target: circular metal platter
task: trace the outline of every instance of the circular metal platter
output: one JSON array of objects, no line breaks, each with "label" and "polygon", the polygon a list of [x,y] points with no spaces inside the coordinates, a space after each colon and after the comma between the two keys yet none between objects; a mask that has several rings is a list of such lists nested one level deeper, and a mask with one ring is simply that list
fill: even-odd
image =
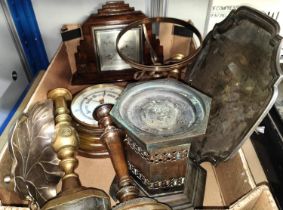
[{"label": "circular metal platter", "polygon": [[[121,115],[133,124],[137,128],[141,129],[145,132],[151,133],[159,135],[174,135],[182,132],[189,129],[198,119],[203,116],[203,111],[202,107],[197,98],[192,95],[189,99],[175,90],[171,90],[170,88],[162,89],[146,89],[137,93],[132,96],[135,100],[128,98],[129,102],[125,101],[127,109],[121,109]],[[196,102],[198,103],[193,103],[192,100]]]},{"label": "circular metal platter", "polygon": [[194,136],[204,134],[206,129],[210,106],[210,98],[196,90],[176,80],[170,79],[163,79],[159,80],[156,80],[128,85],[119,98],[116,104],[110,113],[117,123],[127,131],[131,138],[138,139],[145,142],[159,142],[161,139],[172,142],[176,139],[187,139]]},{"label": "circular metal platter", "polygon": [[107,85],[101,84],[103,85],[97,85],[91,86],[83,90],[76,95],[73,100],[71,104],[71,111],[73,118],[74,116],[75,121],[82,125],[93,128],[97,128],[98,127],[98,123],[95,119],[94,121],[92,114],[96,107],[102,104],[106,103],[115,104],[118,97],[121,93],[123,89],[124,88],[114,85],[107,84]]}]

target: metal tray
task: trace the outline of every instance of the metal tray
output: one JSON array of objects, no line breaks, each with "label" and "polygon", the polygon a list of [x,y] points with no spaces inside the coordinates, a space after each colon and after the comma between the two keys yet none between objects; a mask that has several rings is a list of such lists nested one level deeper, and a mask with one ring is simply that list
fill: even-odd
[{"label": "metal tray", "polygon": [[279,25],[276,21],[264,14],[254,9],[247,7],[241,7],[236,10],[231,12],[225,20],[215,25],[214,29],[208,34],[204,41],[202,49],[191,69],[186,72],[185,81],[195,88],[212,97],[212,103],[210,117],[207,130],[206,137],[202,142],[195,142],[192,146],[192,155],[195,160],[199,162],[207,160],[214,163],[227,159],[232,156],[235,152],[252,133],[273,105],[278,94],[278,85],[282,78],[279,62],[280,43],[282,38],[278,35],[279,31]]}]

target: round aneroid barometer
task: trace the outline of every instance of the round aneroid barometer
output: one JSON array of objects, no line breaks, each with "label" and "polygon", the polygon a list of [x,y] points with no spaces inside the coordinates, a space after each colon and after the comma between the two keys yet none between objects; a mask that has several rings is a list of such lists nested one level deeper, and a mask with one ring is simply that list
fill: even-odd
[{"label": "round aneroid barometer", "polygon": [[98,121],[94,120],[92,114],[96,107],[105,103],[110,104],[115,104],[117,99],[122,92],[123,88],[119,86],[108,84],[97,85],[91,86],[87,88],[76,94],[71,104],[71,113],[73,117],[75,123],[74,124],[78,132],[80,139],[79,154],[86,157],[95,158],[101,158],[108,157],[108,152],[104,144],[100,141],[100,137],[104,130],[98,127]]},{"label": "round aneroid barometer", "polygon": [[108,85],[97,85],[91,86],[78,93],[74,98],[71,104],[71,111],[72,115],[76,122],[85,126],[97,128],[98,127],[98,123],[92,116],[93,112],[97,106],[101,105],[106,103],[115,104],[118,97],[121,93],[123,89],[124,88],[114,85],[110,85],[106,84]]},{"label": "round aneroid barometer", "polygon": [[205,95],[183,83],[173,79],[161,79],[145,82],[132,84],[128,85],[119,98],[111,113],[112,116],[117,124],[125,128],[130,138],[137,140],[147,147],[160,144],[166,143],[166,145],[175,145],[174,141],[185,140],[193,136],[204,134],[206,129],[210,106],[211,99]]}]

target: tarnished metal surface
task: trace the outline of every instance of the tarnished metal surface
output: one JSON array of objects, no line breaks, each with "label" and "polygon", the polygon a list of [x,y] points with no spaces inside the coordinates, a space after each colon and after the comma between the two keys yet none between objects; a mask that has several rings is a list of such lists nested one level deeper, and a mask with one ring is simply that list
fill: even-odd
[{"label": "tarnished metal surface", "polygon": [[122,203],[112,208],[114,210],[129,210],[127,209],[136,210],[145,210],[143,209],[150,210],[170,210],[171,208],[152,199],[147,198],[143,197],[145,198],[139,198]]},{"label": "tarnished metal surface", "polygon": [[55,108],[54,109],[56,123],[55,124],[55,135],[54,140],[52,143],[52,147],[57,154],[60,161],[60,168],[64,171],[64,175],[62,178],[62,184],[61,191],[57,197],[47,202],[42,208],[42,210],[67,210],[71,209],[80,210],[88,210],[92,209],[99,210],[110,210],[110,200],[107,194],[102,190],[94,188],[87,188],[82,186],[78,175],[75,171],[78,166],[78,160],[76,156],[79,143],[78,135],[75,129],[72,125],[72,119],[67,105],[72,99],[72,94],[68,89],[62,88],[56,88],[48,92],[47,97],[53,100]]},{"label": "tarnished metal surface", "polygon": [[119,188],[120,188],[117,193],[116,196],[121,203],[113,209],[120,210],[128,210],[126,209],[139,210],[145,209],[152,210],[170,210],[171,208],[165,204],[159,203],[155,200],[150,198],[138,198],[139,191],[136,186],[132,183],[132,179],[130,178],[125,156],[123,149],[122,142],[123,137],[124,139],[124,132],[121,130],[115,127],[112,119],[109,114],[113,106],[112,104],[104,104],[98,107],[97,107],[93,114],[99,125],[105,129],[104,133],[102,134],[101,139],[105,144],[107,148],[117,177]]},{"label": "tarnished metal surface", "polygon": [[44,71],[41,71],[37,76],[31,86],[25,97],[5,129],[0,137],[0,163],[1,167],[0,174],[0,197],[2,204],[7,205],[13,204],[14,205],[22,204],[25,201],[23,201],[18,197],[14,191],[14,183],[12,182],[6,182],[5,178],[10,177],[11,171],[12,161],[10,153],[8,147],[8,141],[10,133],[11,128],[13,127],[18,118],[22,115],[23,111],[27,108],[33,93],[38,85],[44,74]]},{"label": "tarnished metal surface", "polygon": [[9,148],[11,153],[12,160],[12,175],[15,186],[15,190],[24,198],[29,200],[36,205],[41,206],[48,200],[56,196],[56,187],[62,174],[61,170],[59,168],[59,162],[56,155],[51,146],[51,142],[54,136],[55,128],[52,103],[49,99],[48,101],[34,105],[28,112],[20,117],[13,129],[10,136]]},{"label": "tarnished metal surface", "polygon": [[207,123],[209,115],[211,99],[205,95],[194,89],[174,79],[162,79],[150,81],[130,84],[126,88],[117,101],[111,112],[113,118],[119,126],[125,128],[129,137],[135,141],[145,150],[150,151],[171,146],[175,146],[191,142],[194,137],[203,135],[206,131]]},{"label": "tarnished metal surface", "polygon": [[128,138],[125,142],[125,149],[130,173],[140,190],[147,196],[153,197],[160,201],[169,205],[174,209],[188,209],[187,206],[198,206],[202,205],[205,179],[205,174],[202,169],[192,164],[188,164],[190,151],[190,146],[192,142],[200,141],[205,134],[209,115],[211,99],[205,95],[185,84],[174,79],[161,79],[151,81],[135,83],[128,85],[125,90],[118,99],[111,112],[112,117],[116,124],[121,127],[126,131]]},{"label": "tarnished metal surface", "polygon": [[[277,98],[276,101],[275,106],[274,104],[275,109],[278,113],[281,120],[283,123],[283,83],[280,83],[279,88],[278,86],[279,93]],[[283,68],[283,63],[280,64],[281,68],[282,70]]]},{"label": "tarnished metal surface", "polygon": [[206,138],[201,142],[195,142],[192,146],[192,150],[194,158],[199,161],[208,160],[214,163],[229,158],[242,144],[245,139],[250,136],[253,131],[266,114],[275,101],[277,94],[277,86],[282,77],[280,67],[278,61],[278,55],[281,38],[278,34],[279,30],[279,26],[277,22],[266,15],[248,7],[240,7],[237,11],[232,11],[228,17],[223,21],[215,26],[213,30],[208,34],[203,44],[203,47],[198,57],[191,70],[187,72],[185,80],[191,85],[206,94],[212,97],[212,104],[210,118],[208,125]]},{"label": "tarnished metal surface", "polygon": [[[193,51],[188,55],[179,54],[171,55],[172,57],[165,61],[162,59],[158,58],[158,49],[153,49],[153,43],[150,42],[149,35],[151,32],[146,28],[155,24],[159,26],[161,24],[173,24],[186,30],[193,33],[195,38],[195,43],[202,42],[202,38],[200,32],[189,22],[173,18],[157,17],[155,18],[145,18],[134,22],[123,28],[118,35],[116,41],[116,48],[118,53],[121,58],[133,68],[139,70],[139,71],[135,73],[134,78],[136,80],[141,80],[152,79],[168,77],[177,79],[181,77],[181,69],[192,63],[202,47],[199,46]],[[143,28],[143,34],[145,38],[145,43],[149,49],[152,65],[145,64],[131,58],[126,53],[122,52],[121,41],[129,31],[139,27]]]}]

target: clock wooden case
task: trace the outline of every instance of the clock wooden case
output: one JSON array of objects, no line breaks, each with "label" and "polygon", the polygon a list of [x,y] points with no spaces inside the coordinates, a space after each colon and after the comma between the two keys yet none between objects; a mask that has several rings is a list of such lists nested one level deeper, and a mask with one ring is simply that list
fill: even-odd
[{"label": "clock wooden case", "polygon": [[[74,84],[89,84],[106,83],[120,81],[131,81],[135,72],[130,66],[121,59],[116,50],[116,38],[121,29],[125,26],[135,21],[142,19],[146,17],[141,11],[135,11],[135,9],[122,1],[116,1],[114,2],[108,2],[99,9],[97,14],[92,14],[82,25],[83,40],[81,40],[75,55],[77,72],[73,75],[72,82]],[[132,55],[134,60],[135,59],[141,62],[144,55],[142,39],[143,35],[140,27],[129,32],[129,36],[127,36],[124,43],[127,53]]]}]

